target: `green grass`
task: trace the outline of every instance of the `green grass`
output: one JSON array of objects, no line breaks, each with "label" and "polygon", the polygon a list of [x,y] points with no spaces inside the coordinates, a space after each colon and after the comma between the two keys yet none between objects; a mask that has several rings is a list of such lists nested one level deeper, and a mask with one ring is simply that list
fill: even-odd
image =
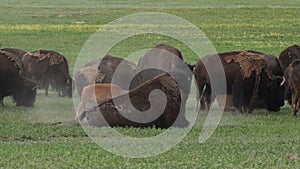
[{"label": "green grass", "polygon": [[[274,113],[263,110],[256,110],[254,115],[239,115],[229,112],[225,112],[219,126],[207,142],[199,145],[198,140],[206,114],[202,112],[199,116],[196,124],[186,138],[178,145],[169,151],[158,156],[142,159],[136,159],[114,155],[101,148],[88,137],[82,128],[74,119],[75,114],[71,98],[60,98],[55,94],[50,94],[49,98],[39,92],[34,108],[28,108],[16,107],[10,98],[5,99],[5,107],[0,109],[0,168],[300,168],[300,159],[289,159],[287,155],[300,154],[300,118],[294,118],[290,116],[290,108],[287,104],[280,112]],[[39,49],[53,49],[63,54],[68,58],[71,72],[81,49],[86,41],[95,31],[111,21],[123,16],[140,12],[164,12],[184,18],[197,26],[208,36],[218,52],[240,49],[253,49],[278,56],[281,50],[294,43],[300,44],[300,13],[298,0],[282,1],[278,0],[272,1],[211,1],[205,0],[200,2],[192,0],[184,1],[167,1],[147,0],[142,2],[138,1],[97,1],[93,0],[85,1],[77,0],[47,1],[27,0],[29,1],[12,0],[1,2],[0,17],[0,47],[14,47],[29,51]],[[187,46],[171,38],[159,35],[145,34],[129,38],[117,44],[109,53],[116,56],[125,57],[140,49],[148,48],[160,43],[169,43],[181,50],[187,62],[194,63],[199,59]],[[118,128],[119,132],[129,136],[142,137],[154,136],[164,131],[156,129]],[[82,20],[85,24],[74,24]]]}]

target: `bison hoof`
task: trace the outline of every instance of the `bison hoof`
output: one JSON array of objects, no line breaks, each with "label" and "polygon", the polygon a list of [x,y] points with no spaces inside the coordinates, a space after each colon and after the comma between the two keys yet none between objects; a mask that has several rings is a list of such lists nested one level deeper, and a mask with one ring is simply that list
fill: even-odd
[{"label": "bison hoof", "polygon": [[293,110],[292,114],[295,118],[297,115],[298,110]]},{"label": "bison hoof", "polygon": [[185,119],[180,119],[180,120],[175,122],[173,125],[174,127],[183,128],[188,127],[190,125],[189,121],[188,121]]}]

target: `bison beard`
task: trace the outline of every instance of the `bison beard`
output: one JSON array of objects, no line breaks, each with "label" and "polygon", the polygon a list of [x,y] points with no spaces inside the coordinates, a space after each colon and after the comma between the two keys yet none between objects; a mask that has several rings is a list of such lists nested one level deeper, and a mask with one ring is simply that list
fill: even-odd
[{"label": "bison beard", "polygon": [[[129,95],[130,100],[134,107],[140,111],[145,111],[149,109],[151,105],[148,99],[150,92],[156,89],[161,90],[166,95],[167,101],[166,106],[163,113],[156,119],[150,122],[144,123],[135,122],[127,119],[118,112],[117,107],[123,107],[121,111],[125,114],[129,116],[134,114],[135,110],[126,109],[126,105],[122,105],[122,101],[128,97],[128,95],[125,94],[103,102],[96,107],[92,110],[87,111],[84,116],[88,124],[94,126],[102,126],[105,124],[105,120],[111,127],[118,126],[147,127],[167,128],[173,125],[179,127],[185,127],[188,125],[188,121],[180,114],[181,104],[181,100],[180,89],[177,83],[174,78],[167,74],[157,76],[157,77],[151,80],[146,82],[139,87],[133,90],[129,91]],[[115,105],[114,102],[121,103],[120,105]],[[158,97],[163,97],[161,96],[155,96]]]}]

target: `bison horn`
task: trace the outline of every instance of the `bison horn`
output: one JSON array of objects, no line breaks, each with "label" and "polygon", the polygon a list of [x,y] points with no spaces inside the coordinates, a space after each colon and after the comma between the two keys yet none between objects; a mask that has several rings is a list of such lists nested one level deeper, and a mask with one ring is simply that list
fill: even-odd
[{"label": "bison horn", "polygon": [[35,90],[40,87],[38,86],[34,86],[32,89],[33,92]]},{"label": "bison horn", "polygon": [[284,85],[286,80],[284,76],[282,79],[283,79],[281,83],[280,82],[280,86],[283,86]]}]

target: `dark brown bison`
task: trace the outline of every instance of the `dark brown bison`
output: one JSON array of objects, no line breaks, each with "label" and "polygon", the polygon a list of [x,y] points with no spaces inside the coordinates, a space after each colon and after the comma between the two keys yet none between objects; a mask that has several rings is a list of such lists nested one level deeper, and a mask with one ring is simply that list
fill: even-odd
[{"label": "dark brown bison", "polygon": [[1,65],[0,70],[0,100],[2,107],[3,105],[3,98],[7,96],[12,96],[17,106],[20,106],[33,107],[35,101],[37,84],[33,81],[32,80],[27,78],[24,73],[24,69],[20,58],[10,53],[3,51],[0,50],[0,61]]},{"label": "dark brown bison", "polygon": [[[88,63],[75,74],[75,82],[77,90],[80,96],[84,87],[91,84],[98,83],[113,83],[119,86],[123,89],[127,90],[128,89],[133,89],[143,83],[139,74],[138,75],[139,70],[135,64],[131,62],[118,57],[114,57],[110,55],[107,55],[102,58],[94,60]],[[130,82],[131,78],[133,80]]]},{"label": "dark brown bison", "polygon": [[292,45],[288,47],[281,52],[279,56],[279,61],[281,66],[284,71],[285,71],[285,70],[289,65],[291,63],[296,59],[300,59],[300,46],[296,45]]},{"label": "dark brown bison", "polygon": [[69,71],[67,59],[62,55],[54,51],[44,50],[36,50],[38,51],[29,52],[23,55],[22,60],[25,69],[26,75],[39,82],[39,87],[45,90],[45,94],[48,95],[48,89],[50,83],[61,91],[62,95],[66,95],[70,97],[72,96],[72,79],[69,74]]},{"label": "dark brown bison", "polygon": [[[164,74],[166,72],[172,75],[176,80],[181,90],[181,96],[182,104],[181,106],[182,110],[186,110],[186,102],[188,98],[190,91],[193,74],[194,65],[192,65],[185,63],[182,55],[180,51],[174,47],[170,45],[166,44],[159,44],[146,53],[139,61],[138,66],[142,71],[140,74],[143,81],[151,80],[157,76]],[[178,115],[182,118],[181,125],[186,127],[189,123],[185,118],[185,111],[183,111]]]},{"label": "dark brown bison", "polygon": [[[94,64],[96,65],[85,66],[82,68],[76,73],[74,78],[77,91],[80,97],[82,94],[83,88],[91,84],[93,84],[97,83],[96,77],[102,74],[98,74],[98,64]],[[103,80],[102,76],[100,80],[101,81]]]},{"label": "dark brown bison", "polygon": [[0,50],[8,52],[12,54],[13,54],[21,59],[22,57],[26,52],[22,50],[14,48],[4,48],[0,49]]},{"label": "dark brown bison", "polygon": [[[291,45],[282,51],[279,56],[279,61],[281,66],[283,70],[283,72],[286,72],[287,67],[295,60],[298,59],[300,59],[300,46],[296,45]],[[292,100],[292,95],[287,87],[285,91],[284,98],[284,99],[288,101],[289,104],[291,104]],[[289,78],[286,75],[285,73],[285,78]]]},{"label": "dark brown bison", "polygon": [[[182,127],[180,121],[182,120],[179,114],[181,104],[180,89],[175,79],[166,73],[144,83],[138,87],[128,92],[115,85],[107,84],[101,84],[86,86],[82,94],[83,102],[85,102],[85,107],[82,103],[78,118],[84,124],[95,126],[113,126],[149,127],[166,128],[171,126]],[[117,96],[112,99],[111,89],[115,90]],[[156,89],[162,91],[162,93],[150,93]],[[92,100],[92,104],[86,104],[85,100]],[[129,106],[128,101],[129,101],[133,104],[135,108]],[[96,106],[88,106],[93,104],[96,100]]]},{"label": "dark brown bison", "polygon": [[[197,62],[195,68],[195,78],[199,88],[198,99],[202,98],[202,106],[204,105],[207,110],[209,108],[211,103],[217,95],[230,94],[232,95],[232,101],[233,105],[238,111],[242,113],[242,109],[246,109],[250,114],[254,108],[263,107],[271,111],[279,111],[280,107],[284,104],[283,99],[283,93],[284,89],[282,83],[284,79],[278,60],[275,57],[258,52],[244,50],[246,51],[236,51],[221,53],[222,54],[207,55]],[[204,66],[214,68],[216,60],[220,60],[223,66],[227,85],[226,87],[226,93],[224,93],[225,90],[216,90],[212,93],[210,78]],[[218,78],[218,72],[214,72],[212,68],[210,73],[213,78],[215,83],[219,85]]]},{"label": "dark brown bison", "polygon": [[146,53],[139,61],[138,66],[141,70],[150,69],[152,69],[143,73],[143,80],[146,81],[152,79],[157,76],[166,72],[170,72],[175,69],[177,70],[175,71],[179,71],[182,66],[179,64],[183,62],[183,58],[181,52],[177,49],[167,44],[159,44]]},{"label": "dark brown bison", "polygon": [[290,99],[290,103],[292,106],[292,115],[295,116],[297,115],[298,108],[299,104],[300,94],[300,59],[294,59],[294,61],[290,63],[288,67],[286,68],[285,75],[286,81],[285,85],[286,89],[286,94],[288,94]]}]

